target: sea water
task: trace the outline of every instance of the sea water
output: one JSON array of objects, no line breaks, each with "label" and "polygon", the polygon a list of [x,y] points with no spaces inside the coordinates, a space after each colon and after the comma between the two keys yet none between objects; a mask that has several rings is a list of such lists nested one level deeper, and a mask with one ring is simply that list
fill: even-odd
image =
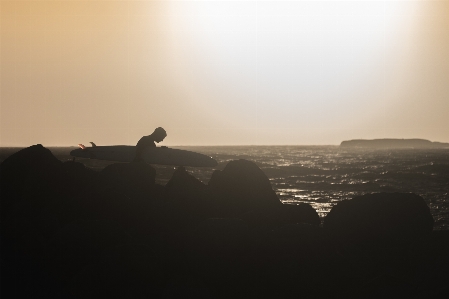
[{"label": "sea water", "polygon": [[[449,149],[432,149],[428,150],[402,149],[391,150],[345,149],[335,146],[194,146],[176,148],[198,152],[211,156],[217,160],[219,164],[214,168],[199,168],[187,167],[187,170],[204,183],[208,183],[213,172],[217,169],[223,169],[230,160],[245,159],[253,161],[262,169],[269,179],[273,188],[282,202],[287,204],[308,203],[324,218],[334,205],[340,201],[359,195],[375,192],[413,192],[423,197],[428,205],[435,220],[435,229],[449,229]],[[175,168],[171,166],[164,166],[154,165],[157,171],[156,182],[165,185],[171,177]],[[95,170],[100,170],[112,162],[77,158],[78,161]],[[74,148],[50,148],[55,156],[62,161],[73,160],[68,153]],[[8,149],[2,148],[0,152],[0,162],[6,157],[19,149]]]},{"label": "sea water", "polygon": [[[221,147],[181,147],[183,149],[195,151],[212,156],[219,162],[218,169],[223,169],[227,162],[237,159],[245,159],[253,161],[265,172],[281,202],[291,204],[308,203],[319,213],[320,217],[325,217],[334,205],[342,200],[349,199],[355,196],[375,192],[413,192],[423,197],[428,205],[435,220],[435,229],[449,229],[449,149],[432,149],[426,150],[404,149],[375,150],[361,149],[343,149],[337,146],[223,146]],[[205,183],[209,180],[213,170],[189,168],[193,175]]]}]

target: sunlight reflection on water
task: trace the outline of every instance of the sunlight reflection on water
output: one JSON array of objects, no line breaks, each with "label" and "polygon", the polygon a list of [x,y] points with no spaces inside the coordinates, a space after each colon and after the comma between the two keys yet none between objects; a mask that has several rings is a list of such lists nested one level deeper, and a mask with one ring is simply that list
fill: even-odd
[{"label": "sunlight reflection on water", "polygon": [[[201,152],[210,155],[219,161],[218,169],[222,169],[228,161],[242,158],[254,161],[266,174],[281,201],[290,204],[307,203],[317,210],[320,217],[324,217],[337,202],[359,195],[374,192],[413,192],[422,196],[428,203],[435,220],[435,229],[449,229],[449,150],[379,150],[341,149],[336,146],[229,146],[226,147],[186,147],[185,149]],[[199,178],[206,184],[210,176],[206,178],[203,174],[197,173]]]}]

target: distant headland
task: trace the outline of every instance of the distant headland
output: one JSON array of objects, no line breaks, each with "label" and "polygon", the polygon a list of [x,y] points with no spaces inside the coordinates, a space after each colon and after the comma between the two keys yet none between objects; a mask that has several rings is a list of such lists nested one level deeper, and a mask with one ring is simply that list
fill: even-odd
[{"label": "distant headland", "polygon": [[449,143],[433,142],[423,139],[374,139],[370,140],[360,139],[356,139],[354,140],[342,141],[339,147],[352,148],[373,148],[377,149],[398,148],[412,148],[416,149],[435,148],[449,148]]}]

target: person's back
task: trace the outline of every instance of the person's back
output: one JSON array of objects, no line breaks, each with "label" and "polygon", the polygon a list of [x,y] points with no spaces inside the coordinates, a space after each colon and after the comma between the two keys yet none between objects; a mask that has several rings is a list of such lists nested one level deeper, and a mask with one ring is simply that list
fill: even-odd
[{"label": "person's back", "polygon": [[144,136],[140,139],[136,145],[136,155],[134,161],[143,161],[142,154],[145,148],[150,147],[156,147],[155,141],[157,143],[158,143],[164,140],[164,139],[167,135],[166,131],[163,128],[159,127],[154,130],[154,131],[151,135],[145,136]]},{"label": "person's back", "polygon": [[156,145],[154,141],[154,138],[150,135],[146,136],[144,136],[140,139],[136,145],[137,148],[154,147],[156,147]]}]

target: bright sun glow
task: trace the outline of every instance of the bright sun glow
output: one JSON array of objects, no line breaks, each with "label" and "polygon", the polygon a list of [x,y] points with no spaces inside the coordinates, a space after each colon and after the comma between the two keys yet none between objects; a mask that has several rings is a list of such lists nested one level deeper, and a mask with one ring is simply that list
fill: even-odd
[{"label": "bright sun glow", "polygon": [[163,145],[338,144],[343,140],[363,138],[420,138],[448,142],[449,80],[449,0],[335,1],[182,0],[102,1],[0,1],[1,34],[0,69],[1,77],[0,146],[27,146],[31,144],[72,145],[93,140],[100,144],[133,144],[160,125],[169,133]]},{"label": "bright sun glow", "polygon": [[[172,22],[173,38],[176,42],[176,57],[183,61],[184,69],[193,75],[189,84],[204,94],[195,98],[203,109],[221,109],[237,117],[245,115],[246,126],[258,128],[271,125],[291,126],[293,119],[298,117],[321,116],[339,121],[337,116],[358,106],[357,92],[362,82],[373,82],[371,88],[384,89],[386,66],[390,61],[386,54],[393,46],[397,32],[407,27],[401,2],[369,1],[335,1],[331,2],[313,1],[206,1],[191,3],[184,10],[177,5],[177,13]],[[365,101],[382,102],[383,99],[366,97],[366,90],[361,90]],[[230,114],[223,113],[225,123]]]}]

